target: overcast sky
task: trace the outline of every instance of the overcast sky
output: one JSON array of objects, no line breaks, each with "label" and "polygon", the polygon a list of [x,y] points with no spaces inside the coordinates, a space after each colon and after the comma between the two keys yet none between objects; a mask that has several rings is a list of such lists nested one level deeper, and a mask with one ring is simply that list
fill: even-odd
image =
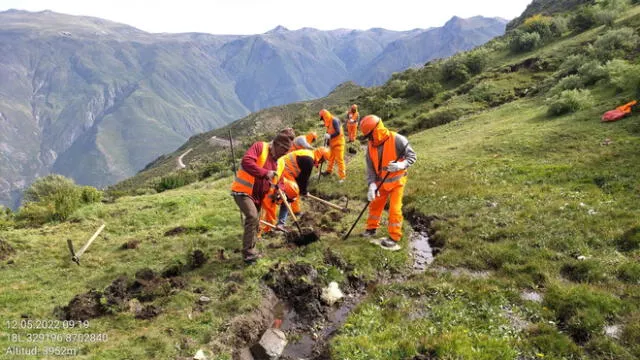
[{"label": "overcast sky", "polygon": [[469,17],[478,15],[511,19],[520,15],[532,0],[319,0],[315,1],[303,0],[185,0],[176,1],[144,0],[0,0],[0,12],[11,8],[33,11],[50,10],[62,13],[93,16],[127,24],[149,32],[202,32],[216,34],[250,34],[263,33],[280,24],[292,30],[309,27],[325,30],[340,28],[363,29],[378,27],[394,30],[404,30],[442,26],[451,16]]}]

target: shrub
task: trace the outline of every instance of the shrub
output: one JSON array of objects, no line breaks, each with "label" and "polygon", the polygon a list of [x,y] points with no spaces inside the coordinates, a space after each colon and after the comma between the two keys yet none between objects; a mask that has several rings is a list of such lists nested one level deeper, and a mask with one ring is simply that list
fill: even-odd
[{"label": "shrub", "polygon": [[601,80],[608,78],[608,74],[605,68],[597,61],[593,60],[585,63],[578,69],[578,73],[582,82],[585,86],[589,86],[594,84]]},{"label": "shrub", "polygon": [[222,171],[224,168],[223,164],[222,164],[218,162],[212,162],[214,163],[209,163],[201,170],[199,175],[199,179],[202,180]]},{"label": "shrub", "polygon": [[520,27],[520,29],[528,33],[538,33],[542,40],[548,40],[560,36],[562,32],[556,25],[552,17],[542,15],[538,14],[526,19]]},{"label": "shrub", "polygon": [[577,33],[585,31],[597,25],[597,22],[594,9],[590,7],[583,7],[575,13],[575,14],[569,21],[568,25],[569,29]]},{"label": "shrub", "polygon": [[510,41],[510,47],[512,51],[516,53],[525,52],[531,51],[537,47],[541,44],[542,40],[541,36],[536,32],[526,32],[519,30],[513,31]]},{"label": "shrub", "polygon": [[422,114],[418,116],[416,124],[414,126],[413,131],[417,131],[431,128],[445,124],[458,119],[459,117],[463,115],[463,111],[459,109],[444,109],[435,111],[428,113]]},{"label": "shrub", "polygon": [[476,75],[480,73],[484,70],[487,65],[489,61],[489,51],[483,48],[478,48],[468,52],[462,57],[462,61],[467,68],[470,74]]},{"label": "shrub", "polygon": [[558,96],[553,99],[548,109],[548,114],[552,116],[557,116],[565,114],[572,113],[590,106],[592,102],[592,98],[590,94],[589,90],[565,90]]},{"label": "shrub", "polygon": [[151,188],[144,187],[142,188],[138,188],[134,190],[134,194],[135,196],[150,195],[156,194],[157,192],[155,189]]},{"label": "shrub", "polygon": [[191,171],[187,170],[183,170],[161,177],[158,183],[155,187],[156,192],[162,192],[167,190],[174,189],[187,185],[196,181],[198,177],[196,174]]},{"label": "shrub", "polygon": [[82,202],[82,192],[78,186],[71,180],[61,175],[53,174],[36,180],[24,193],[25,204],[18,212],[18,219],[27,223],[27,225],[40,225],[49,221],[63,221],[67,219],[72,212],[79,208]]},{"label": "shrub", "polygon": [[610,30],[606,33],[598,37],[593,46],[597,57],[602,60],[608,60],[622,57],[632,50],[636,48],[640,39],[633,29],[626,27],[623,28]]},{"label": "shrub", "polygon": [[560,66],[557,72],[557,76],[563,77],[568,75],[577,74],[580,67],[587,62],[587,58],[584,55],[579,54],[573,55],[568,56],[564,62]]},{"label": "shrub", "polygon": [[446,82],[465,83],[470,77],[470,73],[468,67],[464,64],[459,56],[457,57],[453,57],[449,59],[442,63],[441,70],[443,80]]},{"label": "shrub", "polygon": [[0,205],[0,230],[6,230],[13,225],[13,212],[8,208],[4,207]]},{"label": "shrub", "polygon": [[475,101],[479,102],[483,102],[491,106],[497,106],[513,100],[516,98],[512,91],[504,89],[500,89],[499,87],[492,83],[486,82],[482,82],[474,87],[469,93],[469,96]]},{"label": "shrub", "polygon": [[94,203],[99,202],[102,200],[103,194],[102,192],[93,187],[89,186],[83,186],[81,189],[81,201],[86,204]]},{"label": "shrub", "polygon": [[632,65],[623,60],[615,59],[617,60],[612,60],[606,63],[605,68],[609,78],[610,83],[618,92],[631,91],[636,91],[640,85],[640,66],[636,65]]},{"label": "shrub", "polygon": [[566,90],[580,89],[584,86],[582,79],[577,75],[570,75],[563,78],[551,89],[551,94],[558,94]]},{"label": "shrub", "polygon": [[410,97],[417,97],[424,100],[428,100],[434,97],[439,93],[443,91],[443,87],[441,86],[439,82],[432,81],[428,81],[419,78],[415,78],[410,80],[406,88],[406,95]]}]

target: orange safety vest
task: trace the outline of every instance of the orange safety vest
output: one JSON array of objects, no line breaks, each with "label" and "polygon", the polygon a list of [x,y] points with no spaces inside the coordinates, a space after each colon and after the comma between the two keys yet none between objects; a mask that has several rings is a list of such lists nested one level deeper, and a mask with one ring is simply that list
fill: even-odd
[{"label": "orange safety vest", "polygon": [[313,150],[303,149],[301,150],[297,150],[289,153],[283,156],[284,162],[284,177],[294,180],[299,176],[301,171],[298,165],[297,161],[297,157],[302,156],[307,156],[313,159],[314,155]]},{"label": "orange safety vest", "polygon": [[[240,164],[240,167],[236,174],[236,176],[231,188],[232,192],[243,193],[249,195],[251,195],[253,191],[253,186],[255,182],[255,178],[244,170]],[[269,153],[269,143],[265,142],[262,142],[263,146],[262,151],[256,162],[258,167],[264,167],[268,157]]]},{"label": "orange safety vest", "polygon": [[[330,144],[328,144],[332,147],[337,145],[344,144],[345,141],[343,128],[341,126],[340,131],[340,135],[330,139]],[[327,133],[331,135],[335,134],[338,130],[333,127],[333,117],[330,119],[324,119],[324,124],[327,129]]]},{"label": "orange safety vest", "polygon": [[404,157],[399,159],[396,150],[396,143],[395,138],[397,133],[390,131],[390,137],[384,142],[381,160],[379,160],[378,147],[373,146],[370,141],[368,146],[369,156],[373,164],[377,177],[377,182],[379,187],[387,191],[390,191],[397,186],[401,186],[406,184],[407,169],[390,173],[382,185],[380,185],[380,181],[389,173],[383,169],[387,167],[390,162],[397,161],[403,161]]},{"label": "orange safety vest", "polygon": [[349,123],[354,124],[356,124],[358,122],[359,118],[359,114],[358,112],[352,113],[350,111],[349,116]]}]

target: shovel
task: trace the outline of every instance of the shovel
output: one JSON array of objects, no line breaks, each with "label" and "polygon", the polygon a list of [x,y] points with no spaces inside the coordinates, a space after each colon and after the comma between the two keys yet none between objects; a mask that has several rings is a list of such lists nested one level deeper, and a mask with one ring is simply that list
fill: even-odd
[{"label": "shovel", "polygon": [[348,208],[337,205],[325,200],[307,193],[307,197],[318,202],[323,204],[329,207],[339,210],[343,212],[348,212],[349,210]]},{"label": "shovel", "polygon": [[260,223],[276,231],[280,231],[286,234],[288,231],[281,229],[274,225],[263,220],[260,220]]},{"label": "shovel", "polygon": [[103,224],[93,235],[83,247],[76,253],[74,250],[73,245],[71,239],[67,239],[67,244],[72,256],[72,261],[76,262],[79,266],[80,264],[80,258],[92,243],[98,236],[104,228],[106,224]]},{"label": "shovel", "polygon": [[299,246],[306,245],[316,241],[319,239],[318,235],[312,230],[303,231],[298,221],[297,217],[294,213],[284,193],[281,189],[277,188],[277,190],[282,200],[293,220],[299,232],[297,237],[291,232],[289,232],[287,237],[289,241],[293,242]]}]

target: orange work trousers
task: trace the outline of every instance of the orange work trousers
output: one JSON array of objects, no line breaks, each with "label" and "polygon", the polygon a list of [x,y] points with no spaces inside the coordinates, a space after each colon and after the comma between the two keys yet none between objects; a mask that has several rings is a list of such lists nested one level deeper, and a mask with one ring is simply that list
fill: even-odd
[{"label": "orange work trousers", "polygon": [[340,179],[346,179],[346,170],[344,158],[345,147],[344,140],[341,144],[333,145],[330,148],[330,157],[328,161],[328,164],[326,172],[330,174],[333,173],[334,163],[337,163],[338,169],[338,174]]},{"label": "orange work trousers", "polygon": [[391,239],[398,242],[402,237],[402,225],[403,221],[402,208],[402,202],[404,190],[404,185],[400,185],[395,187],[390,191],[382,189],[379,190],[380,195],[370,203],[369,210],[369,216],[367,222],[367,229],[378,229],[380,225],[381,216],[388,198],[390,198],[388,232]]},{"label": "orange work trousers", "polygon": [[[273,225],[277,224],[279,209],[280,206],[285,206],[280,200],[274,201],[271,195],[271,191],[265,198],[262,203],[262,213],[261,220]],[[297,216],[301,211],[300,198],[298,197],[292,202],[290,204],[293,211]],[[261,224],[261,233],[267,233],[273,231],[269,226]]]},{"label": "orange work trousers", "polygon": [[352,124],[351,123],[347,123],[347,128],[349,141],[352,142],[356,140],[357,130],[358,126],[357,122]]}]

